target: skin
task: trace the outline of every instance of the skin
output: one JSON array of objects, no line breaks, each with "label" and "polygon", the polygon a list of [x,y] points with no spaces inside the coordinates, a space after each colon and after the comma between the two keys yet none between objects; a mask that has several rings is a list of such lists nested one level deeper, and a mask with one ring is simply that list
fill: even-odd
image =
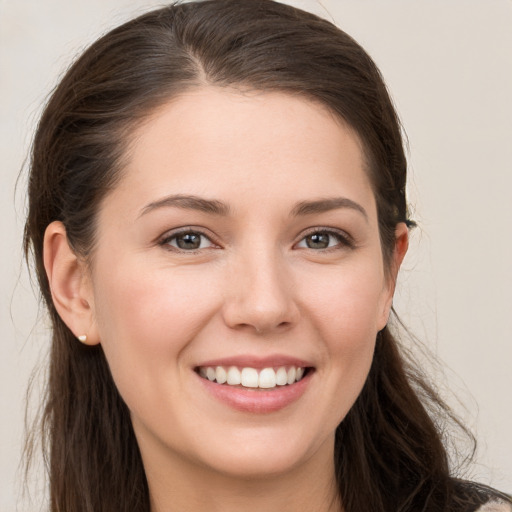
[{"label": "skin", "polygon": [[[154,512],[170,510],[237,510],[254,511],[341,510],[334,486],[334,431],[358,396],[370,368],[377,332],[387,324],[396,275],[407,248],[407,228],[402,224],[397,225],[395,251],[389,268],[383,265],[375,200],[365,168],[360,142],[352,130],[318,104],[280,93],[249,93],[206,87],[187,92],[157,110],[135,133],[120,184],[107,197],[99,211],[97,246],[89,266],[76,257],[68,246],[64,227],[58,222],[49,225],[45,240],[45,262],[57,310],[75,335],[86,334],[88,344],[102,344],[118,389],[128,406],[146,470]],[[264,356],[279,354],[304,359],[315,369],[301,398],[279,411],[264,414],[238,411],[208,394],[194,369],[204,361],[237,355]],[[221,214],[197,210],[189,204],[170,205],[161,199],[177,194],[222,202],[228,211]],[[203,235],[200,248],[193,251],[178,248],[175,230],[183,228]],[[344,197],[344,203],[335,208],[297,213],[299,203]],[[327,233],[328,248],[309,247],[312,232]]]}]

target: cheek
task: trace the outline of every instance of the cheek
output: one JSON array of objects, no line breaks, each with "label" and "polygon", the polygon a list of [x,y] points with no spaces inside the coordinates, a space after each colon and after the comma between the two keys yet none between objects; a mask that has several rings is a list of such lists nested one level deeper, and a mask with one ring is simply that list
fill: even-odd
[{"label": "cheek", "polygon": [[355,261],[352,265],[348,265],[342,268],[328,269],[322,273],[316,272],[309,282],[315,283],[315,287],[303,287],[302,295],[307,298],[307,306],[312,312],[312,316],[319,330],[324,331],[329,340],[339,340],[340,346],[345,341],[349,344],[352,340],[357,347],[357,341],[375,337],[380,325],[388,294],[382,266],[376,264],[366,265],[362,262]]},{"label": "cheek", "polygon": [[383,270],[379,265],[355,265],[333,270],[326,269],[323,275],[317,272],[314,287],[310,287],[309,292],[302,292],[307,299],[313,329],[319,334],[323,342],[324,360],[330,395],[336,397],[335,402],[339,406],[332,411],[334,423],[339,423],[353,404],[362,389],[372,362],[377,332],[380,328],[380,320],[387,295]]},{"label": "cheek", "polygon": [[94,301],[98,328],[101,342],[115,381],[120,389],[133,387],[135,381],[139,385],[143,385],[146,380],[148,384],[160,370],[179,369],[179,359],[186,350],[188,344],[216,309],[217,299],[212,292],[216,287],[212,284],[213,277],[201,279],[198,275],[193,277],[190,272],[181,272],[171,269],[148,272],[143,270],[145,266],[139,262],[131,265],[118,264],[114,270],[95,276],[95,294]]}]

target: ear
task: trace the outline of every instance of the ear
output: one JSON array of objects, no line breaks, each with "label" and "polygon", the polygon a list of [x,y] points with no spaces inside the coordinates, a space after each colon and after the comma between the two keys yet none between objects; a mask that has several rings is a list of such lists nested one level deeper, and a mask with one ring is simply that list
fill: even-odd
[{"label": "ear", "polygon": [[70,246],[67,237],[66,230],[62,222],[54,221],[46,228],[44,239],[44,264],[49,283],[53,302],[60,317],[68,327],[80,341],[88,345],[95,345],[100,342],[91,306],[92,302],[92,289],[89,275],[84,261],[79,259]]},{"label": "ear", "polygon": [[379,324],[379,330],[383,329],[387,323],[390,313],[398,274],[400,267],[407,252],[409,243],[408,227],[404,222],[397,224],[395,231],[395,243],[393,252],[387,271],[387,275],[384,295],[385,297],[382,313]]}]

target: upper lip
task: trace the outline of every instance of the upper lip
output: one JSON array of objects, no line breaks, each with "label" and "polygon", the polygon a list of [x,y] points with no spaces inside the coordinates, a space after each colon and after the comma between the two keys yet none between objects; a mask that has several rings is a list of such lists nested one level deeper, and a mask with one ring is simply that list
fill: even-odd
[{"label": "upper lip", "polygon": [[242,368],[247,367],[258,369],[287,366],[304,367],[313,367],[312,363],[296,357],[285,355],[276,354],[267,356],[240,355],[220,358],[204,361],[197,365],[197,367],[211,367],[220,366],[227,367],[234,366]]}]

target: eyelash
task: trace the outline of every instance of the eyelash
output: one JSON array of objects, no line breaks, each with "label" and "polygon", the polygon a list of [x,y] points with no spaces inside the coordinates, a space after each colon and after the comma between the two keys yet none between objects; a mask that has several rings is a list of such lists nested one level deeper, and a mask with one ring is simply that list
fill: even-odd
[{"label": "eyelash", "polygon": [[[212,239],[212,237],[206,234],[202,231],[198,229],[190,227],[187,227],[171,233],[166,234],[157,244],[167,249],[182,253],[188,253],[193,254],[206,249],[218,248],[219,247]],[[179,239],[177,238],[184,235],[196,235],[207,240],[212,246],[200,248],[195,249],[190,249],[190,250],[171,245],[171,241]]]},{"label": "eyelash", "polygon": [[305,241],[309,237],[316,235],[327,235],[336,239],[337,243],[333,246],[329,246],[325,248],[315,249],[307,247],[302,247],[305,249],[317,252],[330,252],[345,249],[351,249],[355,248],[355,241],[349,234],[343,231],[331,228],[314,228],[305,233],[300,240],[297,245]]},{"label": "eyelash", "polygon": [[[166,235],[157,244],[167,249],[182,253],[188,253],[193,254],[206,249],[219,248],[220,246],[213,241],[211,236],[198,229],[188,227]],[[322,248],[301,247],[301,249],[310,250],[316,252],[330,252],[346,248],[351,249],[355,248],[355,243],[352,237],[344,231],[336,230],[332,228],[313,228],[302,236],[298,243],[294,244],[296,248],[300,243],[305,242],[307,238],[316,235],[326,235],[335,238],[337,242],[335,245]],[[200,247],[196,249],[185,249],[172,245],[171,242],[176,240],[182,235],[196,235],[207,240],[211,245],[208,247]]]}]

